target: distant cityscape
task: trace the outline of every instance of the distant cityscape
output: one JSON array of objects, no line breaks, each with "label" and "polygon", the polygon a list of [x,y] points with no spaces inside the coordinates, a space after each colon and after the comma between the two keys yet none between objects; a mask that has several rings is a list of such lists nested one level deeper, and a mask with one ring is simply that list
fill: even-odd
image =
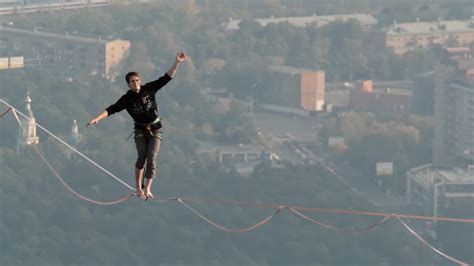
[{"label": "distant cityscape", "polygon": [[[440,216],[445,215],[451,206],[461,203],[472,202],[474,198],[474,60],[471,49],[474,42],[474,18],[464,20],[415,21],[408,23],[395,22],[384,30],[386,48],[399,55],[418,49],[427,49],[434,44],[440,45],[453,64],[440,64],[432,71],[417,74],[414,80],[386,81],[366,80],[327,82],[325,70],[273,65],[259,71],[259,82],[267,86],[255,86],[255,95],[243,100],[252,112],[261,111],[293,117],[317,117],[322,120],[331,115],[336,116],[355,111],[371,112],[376,114],[393,113],[407,114],[412,113],[432,117],[434,121],[434,138],[432,163],[411,169],[406,174],[406,199],[411,204],[423,206],[426,215]],[[52,32],[38,27],[29,29],[16,27],[5,20],[0,29],[0,71],[14,71],[21,68],[50,67],[58,66],[66,73],[66,77],[79,78],[94,75],[113,80],[120,72],[120,64],[126,59],[134,43],[129,40],[99,36],[84,36],[77,32]],[[224,146],[202,149],[202,154],[206,153],[224,165],[234,164],[241,166],[242,173],[251,172],[256,161],[270,159],[275,162],[286,155],[269,150],[270,144],[274,142],[284,143],[300,163],[319,163],[336,173],[335,162],[328,162],[320,155],[312,153],[304,144],[308,140],[297,135],[282,136],[275,133],[270,137],[266,136],[265,145],[250,145]],[[322,16],[256,18],[253,20],[264,27],[273,23],[287,23],[299,27],[322,27],[336,21],[357,21],[366,31],[378,26],[378,20],[371,14],[345,14]],[[38,12],[63,11],[72,8],[95,8],[113,4],[117,1],[83,1],[22,5],[26,1],[1,1],[0,16]],[[26,106],[32,119],[19,135],[17,149],[19,154],[25,145],[38,143],[31,104],[33,100],[27,95]],[[228,91],[212,89],[206,91],[209,97],[216,100],[229,99],[234,100]],[[222,31],[238,31],[240,19],[231,18],[222,24]],[[385,162],[379,167],[385,167],[382,175],[393,175],[393,162]],[[80,135],[75,121],[71,131],[71,138],[80,142]],[[344,143],[344,139],[339,136],[331,136],[332,145]],[[320,129],[320,123],[307,131],[315,133]],[[248,76],[257,79],[255,72]]]}]

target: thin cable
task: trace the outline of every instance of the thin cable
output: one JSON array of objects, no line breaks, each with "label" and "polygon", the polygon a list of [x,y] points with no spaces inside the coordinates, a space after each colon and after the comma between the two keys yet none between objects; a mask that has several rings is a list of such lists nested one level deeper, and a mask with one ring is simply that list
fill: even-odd
[{"label": "thin cable", "polygon": [[23,129],[23,126],[20,119],[19,118],[14,108],[11,109],[16,120],[20,128]]},{"label": "thin cable", "polygon": [[387,216],[394,215],[398,216],[402,218],[406,218],[418,220],[444,221],[451,222],[474,223],[474,219],[462,218],[457,218],[433,216],[422,216],[418,215],[400,214],[389,213],[377,212],[372,212],[352,210],[346,210],[326,208],[319,208],[297,207],[292,207],[293,209],[300,210],[312,211],[317,212],[324,212],[342,214],[351,214],[371,216]]},{"label": "thin cable", "polygon": [[[354,214],[370,216],[379,216],[384,217],[392,215],[396,215],[402,218],[407,218],[421,220],[444,221],[453,222],[474,223],[474,219],[459,218],[443,217],[425,216],[401,214],[396,214],[377,212],[373,212],[350,210],[316,208],[312,208],[296,206],[287,206],[295,210],[300,210],[316,212],[325,212],[343,214]],[[278,208],[282,205],[264,204],[251,202],[247,202],[224,200],[196,199],[185,199],[188,201],[205,201],[209,203],[222,204],[245,205],[249,205],[266,208]],[[36,123],[38,127],[56,139],[69,148],[112,177],[132,190],[135,190],[123,181],[87,157],[65,142],[60,139],[43,127]],[[2,102],[11,108],[14,114],[18,113],[25,118],[29,119],[28,117],[0,98],[0,102]],[[176,200],[176,198],[163,199],[167,201]]]},{"label": "thin cable", "polygon": [[381,220],[377,222],[366,227],[361,228],[349,229],[340,228],[327,224],[318,221],[305,215],[298,211],[292,208],[288,208],[289,211],[305,220],[309,221],[313,223],[321,226],[327,228],[337,231],[346,232],[360,232],[369,230],[376,227],[376,226],[380,225],[391,218],[393,216],[386,216]]},{"label": "thin cable", "polygon": [[277,214],[281,212],[282,208],[282,207],[278,208],[274,213],[257,223],[251,226],[243,228],[233,229],[225,227],[214,222],[200,213],[196,210],[190,206],[185,203],[184,202],[180,197],[176,200],[196,215],[208,223],[219,229],[227,232],[240,233],[247,232],[256,229],[261,226],[265,224],[269,221]]},{"label": "thin cable", "polygon": [[[135,189],[119,178],[114,175],[110,172],[92,160],[64,141],[52,133],[42,126],[36,122],[36,126],[41,129],[48,134],[67,147],[82,157],[101,170],[122,184],[128,188],[133,191],[135,191]],[[19,111],[11,105],[5,101],[1,99],[0,98],[0,102],[2,102],[9,107],[16,113],[20,114],[23,117],[29,121],[30,118]]]},{"label": "thin cable", "polygon": [[424,239],[411,228],[398,216],[396,216],[396,217],[409,232],[413,235],[421,242],[440,255],[449,260],[460,265],[464,266],[468,266],[468,263],[458,260],[446,254],[439,250],[434,247]]},{"label": "thin cable", "polygon": [[[288,208],[301,211],[320,212],[328,213],[345,214],[354,215],[375,216],[382,217],[393,216],[395,215],[404,218],[419,220],[444,221],[449,222],[474,223],[474,219],[462,218],[457,218],[436,216],[426,216],[403,214],[390,213],[378,212],[373,212],[353,210],[346,210],[330,208],[312,208],[308,207],[296,206],[284,205]],[[252,206],[262,208],[272,208],[272,209],[281,207],[282,205],[271,204],[251,202],[242,201],[226,200],[219,200],[199,198],[182,198],[183,200],[197,202],[204,202],[212,204],[227,205],[231,205]]]},{"label": "thin cable", "polygon": [[36,145],[31,145],[36,152],[42,160],[48,167],[50,170],[61,183],[73,194],[79,198],[85,201],[95,204],[105,206],[114,205],[125,201],[131,198],[134,194],[130,194],[126,196],[114,201],[108,202],[99,201],[91,199],[77,192],[68,185],[65,181],[59,174],[52,166],[39,150]]},{"label": "thin cable", "polygon": [[[222,230],[230,232],[245,232],[253,230],[265,224],[283,209],[289,209],[293,213],[307,220],[327,228],[336,229],[335,227],[319,222],[304,215],[296,210],[303,210],[317,212],[325,212],[343,214],[353,214],[371,216],[382,216],[385,218],[375,224],[360,230],[367,230],[376,226],[384,222],[395,215],[405,228],[424,244],[428,246],[437,253],[450,260],[461,265],[468,265],[466,263],[451,257],[435,248],[422,238],[403,221],[400,217],[421,220],[446,221],[453,222],[474,223],[474,219],[455,218],[412,215],[396,214],[392,214],[377,212],[371,212],[351,210],[330,209],[318,208],[311,208],[294,206],[294,207],[284,205],[264,204],[247,202],[201,199],[194,199],[194,201],[205,201],[209,203],[241,205],[249,205],[266,208],[277,208],[273,214],[254,225],[246,228],[236,229],[230,229],[220,225],[212,221],[187,204],[180,198],[161,198],[157,200],[163,202],[177,201],[205,221],[210,224]],[[85,197],[75,191],[67,185],[52,167],[35,146],[34,148],[43,160],[64,185],[74,194],[82,199],[96,204],[107,205],[115,204],[129,199],[133,194],[126,197],[110,203],[96,201]],[[35,125],[87,160],[97,167],[105,172],[124,185],[133,190],[133,188],[81,153],[38,124]],[[22,126],[16,114],[16,109],[0,98],[0,101],[10,107],[18,121],[21,128]],[[29,120],[27,116],[18,111],[20,115]]]}]

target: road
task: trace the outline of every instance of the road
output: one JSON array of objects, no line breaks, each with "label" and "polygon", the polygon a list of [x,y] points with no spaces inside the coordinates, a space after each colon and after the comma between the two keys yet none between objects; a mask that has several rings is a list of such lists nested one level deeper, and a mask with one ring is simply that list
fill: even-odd
[{"label": "road", "polygon": [[305,151],[307,143],[312,143],[314,147],[318,141],[317,137],[318,129],[320,128],[322,121],[313,117],[294,117],[262,113],[254,113],[254,120],[257,128],[261,133],[262,137],[266,140],[267,145],[272,151],[280,157],[293,163],[303,164],[311,161],[311,157],[330,172],[339,181],[355,193],[366,199],[386,212],[394,212],[406,211],[407,207],[404,196],[388,195],[380,189],[377,185],[361,175],[360,171],[344,164],[338,164],[332,161],[330,154],[326,154],[316,150],[309,151],[313,154],[309,156]]}]

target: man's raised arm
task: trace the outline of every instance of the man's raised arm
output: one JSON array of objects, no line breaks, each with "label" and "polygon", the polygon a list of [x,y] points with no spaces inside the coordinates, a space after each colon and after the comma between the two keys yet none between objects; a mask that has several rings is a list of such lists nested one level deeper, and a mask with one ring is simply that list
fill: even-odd
[{"label": "man's raised arm", "polygon": [[179,52],[176,56],[176,60],[167,72],[168,76],[171,76],[169,77],[174,78],[175,75],[179,64],[180,63],[184,61],[186,57],[186,54],[183,52]]}]

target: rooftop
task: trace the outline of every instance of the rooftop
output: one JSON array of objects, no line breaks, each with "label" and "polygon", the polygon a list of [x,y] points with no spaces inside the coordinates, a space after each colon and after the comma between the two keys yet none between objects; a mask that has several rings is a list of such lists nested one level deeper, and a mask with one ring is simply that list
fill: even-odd
[{"label": "rooftop", "polygon": [[[378,22],[376,18],[370,14],[343,14],[339,15],[318,16],[314,15],[312,16],[290,17],[279,17],[261,18],[257,18],[253,20],[257,22],[264,27],[271,23],[275,23],[287,22],[295,26],[301,27],[305,27],[309,25],[320,27],[324,26],[332,22],[339,21],[347,22],[352,19],[357,21],[363,26],[369,26],[376,25]],[[228,22],[222,24],[226,30],[238,30],[241,20],[235,20],[230,18]]]},{"label": "rooftop", "polygon": [[59,39],[72,41],[92,43],[100,43],[104,44],[108,42],[111,38],[104,39],[99,36],[85,36],[79,35],[75,33],[71,33],[65,32],[66,33],[49,32],[41,30],[37,28],[32,30],[20,28],[10,27],[11,26],[0,25],[0,32],[4,32],[15,33],[33,36],[42,37],[46,37]]},{"label": "rooftop", "polygon": [[445,183],[453,183],[474,184],[474,166],[467,169],[456,168],[444,169],[439,169],[435,168],[430,164],[422,166],[410,170],[409,173],[412,175],[417,177],[417,179],[422,180],[426,183],[434,184],[441,181]]},{"label": "rooftop", "polygon": [[294,75],[295,74],[307,72],[324,72],[321,70],[317,70],[302,68],[297,68],[289,66],[273,65],[268,66],[268,68],[269,71],[288,74]]},{"label": "rooftop", "polygon": [[429,34],[449,32],[474,32],[474,19],[470,19],[468,20],[459,20],[445,21],[441,20],[432,22],[425,22],[403,23],[398,23],[394,22],[390,27],[386,35],[394,35],[417,34]]}]

